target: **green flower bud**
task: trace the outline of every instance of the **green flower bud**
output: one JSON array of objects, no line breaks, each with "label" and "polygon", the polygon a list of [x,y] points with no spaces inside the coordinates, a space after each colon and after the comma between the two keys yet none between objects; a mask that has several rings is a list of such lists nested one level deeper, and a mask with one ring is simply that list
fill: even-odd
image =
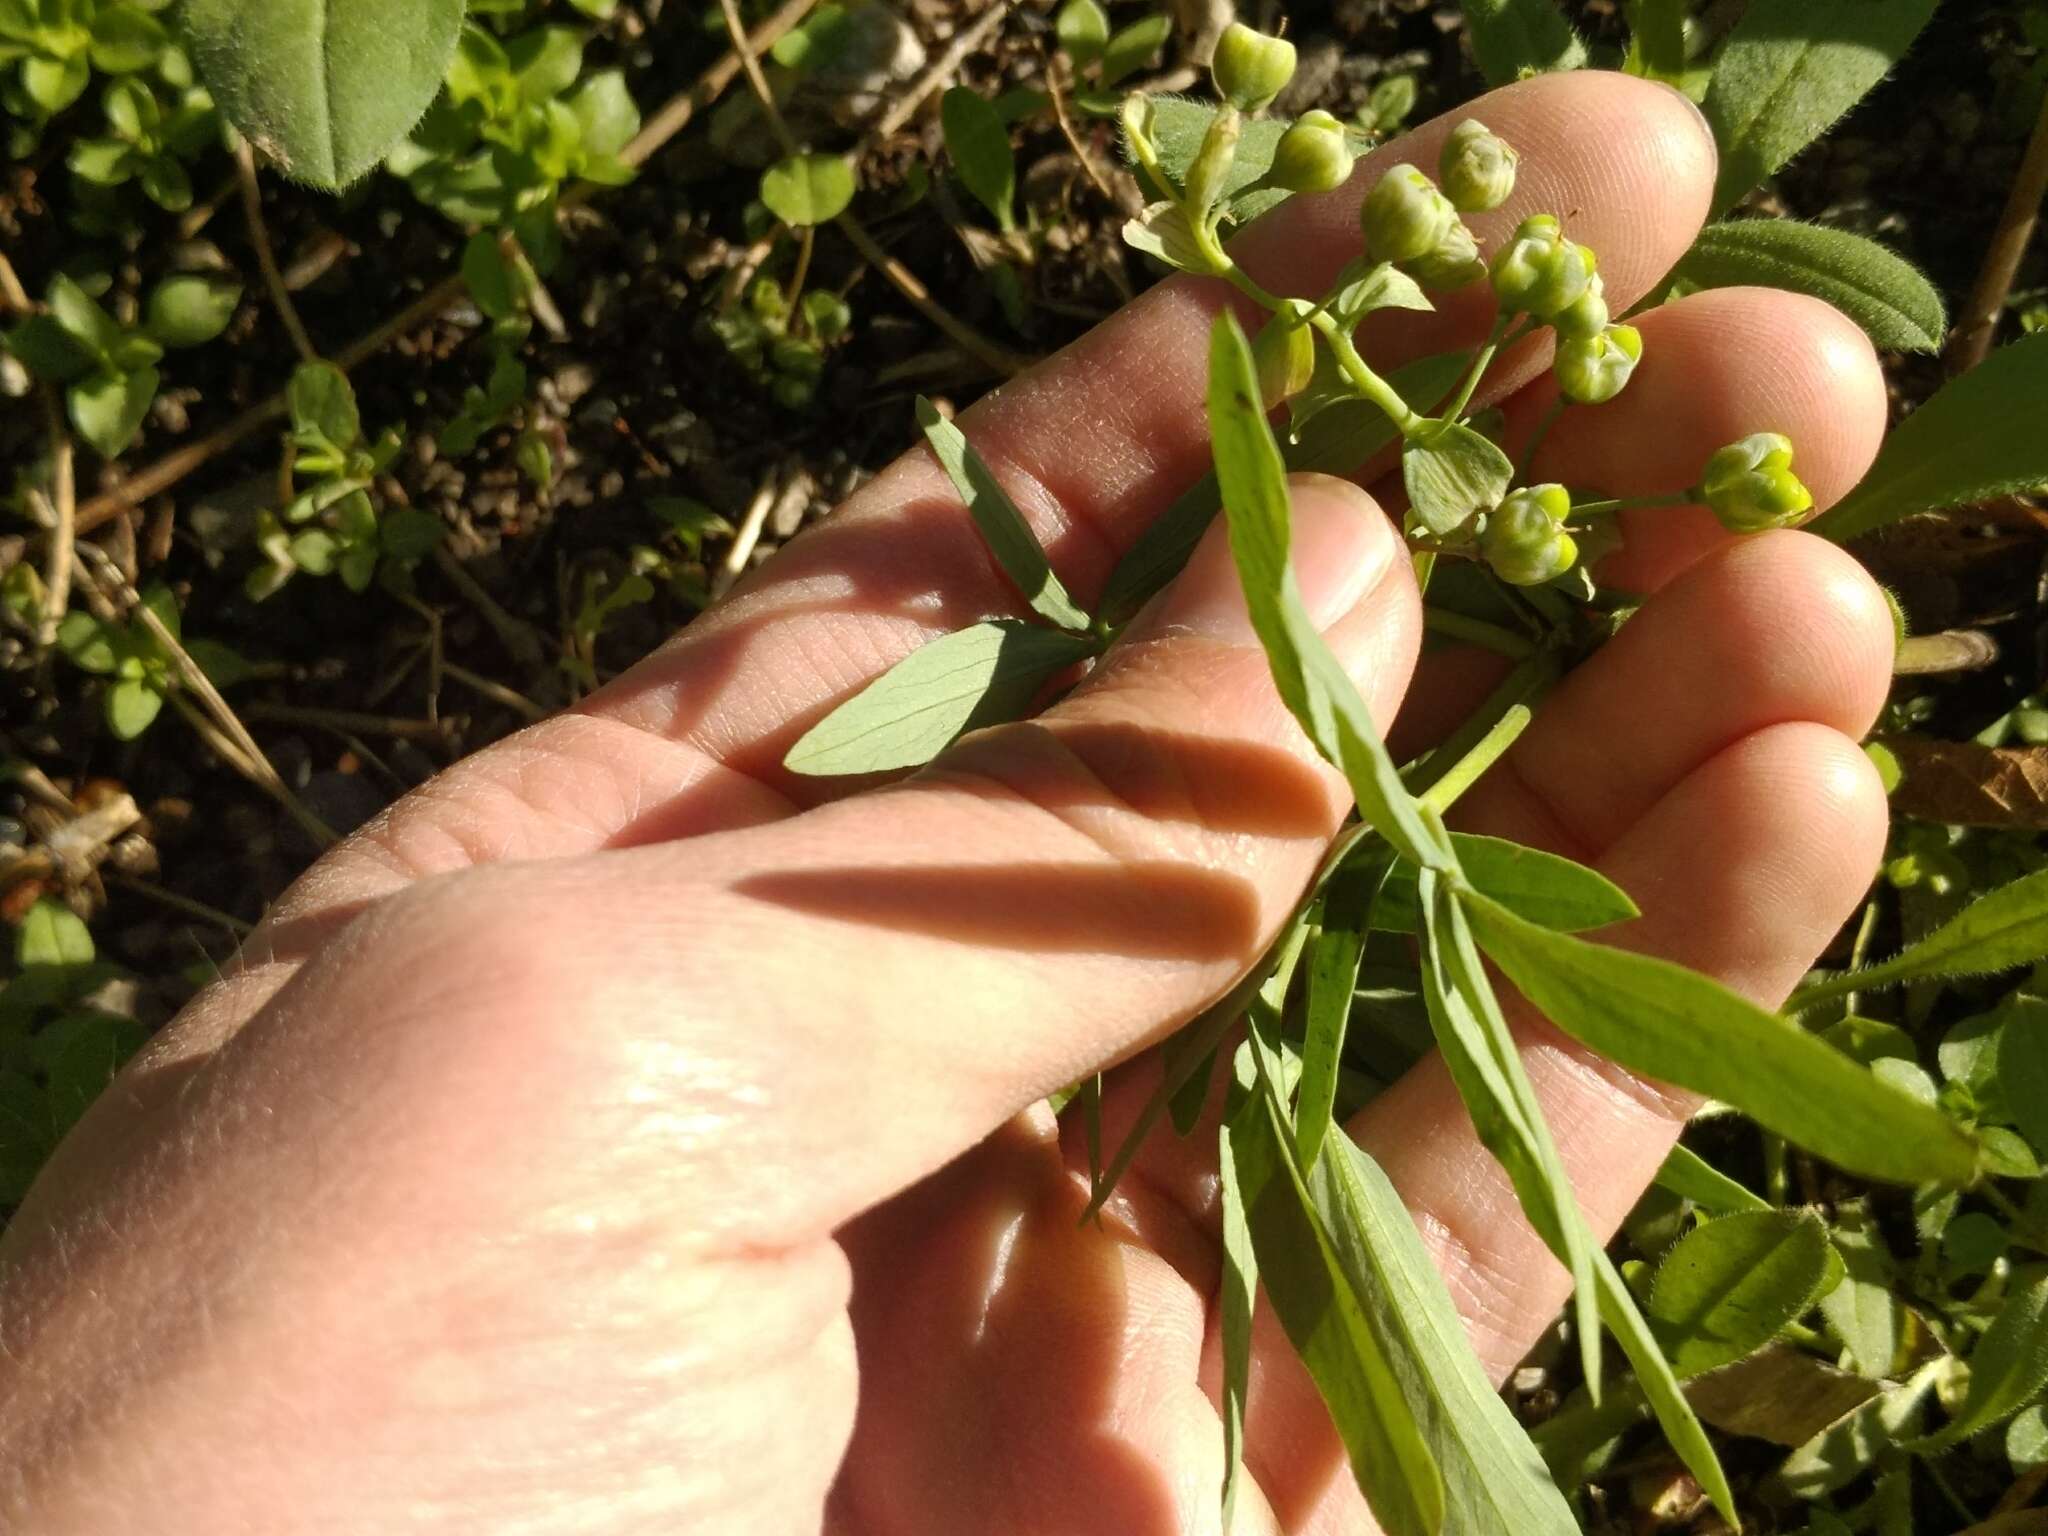
[{"label": "green flower bud", "polygon": [[1434,183],[1411,164],[1392,167],[1375,185],[1361,206],[1361,225],[1370,255],[1376,260],[1400,263],[1411,261],[1431,253],[1442,243],[1458,219],[1455,210]]},{"label": "green flower bud", "polygon": [[1492,283],[1504,311],[1527,313],[1546,322],[1575,303],[1587,288],[1596,266],[1592,252],[1563,237],[1560,221],[1549,215],[1536,215],[1522,222],[1511,241],[1497,253],[1491,267]]},{"label": "green flower bud", "polygon": [[1793,445],[1784,435],[1763,431],[1722,448],[1710,458],[1702,474],[1698,494],[1724,526],[1735,532],[1754,532],[1794,523],[1813,506],[1812,495],[1792,471]]},{"label": "green flower bud", "polygon": [[1548,582],[1569,571],[1579,557],[1576,542],[1561,526],[1571,507],[1569,494],[1562,485],[1550,484],[1522,488],[1510,494],[1488,517],[1480,540],[1482,553],[1493,571],[1512,586],[1531,586]]},{"label": "green flower bud", "polygon": [[1252,348],[1263,404],[1270,410],[1307,388],[1313,376],[1316,359],[1314,332],[1305,319],[1313,307],[1300,299],[1288,300],[1261,328]]},{"label": "green flower bud", "polygon": [[1455,128],[1445,144],[1439,166],[1440,183],[1456,209],[1466,213],[1489,211],[1502,205],[1513,191],[1519,157],[1516,151],[1477,120],[1467,119]]},{"label": "green flower bud", "polygon": [[1605,330],[1611,318],[1609,308],[1604,295],[1604,280],[1596,270],[1589,277],[1584,289],[1576,300],[1550,318],[1563,339],[1595,337]]},{"label": "green flower bud", "polygon": [[1448,232],[1433,250],[1405,264],[1406,270],[1426,286],[1441,291],[1450,291],[1464,287],[1486,275],[1488,267],[1479,252],[1476,240],[1462,220],[1454,219]]},{"label": "green flower bud", "polygon": [[1242,23],[1233,23],[1217,42],[1210,69],[1218,94],[1230,105],[1245,113],[1254,113],[1266,107],[1292,79],[1296,69],[1296,48],[1284,39],[1263,34]]},{"label": "green flower bud", "polygon": [[1219,197],[1233,166],[1243,120],[1237,108],[1224,106],[1211,122],[1198,152],[1187,173],[1183,189],[1183,203],[1190,222],[1199,225],[1207,216]]},{"label": "green flower bud", "polygon": [[1331,113],[1317,108],[1304,114],[1287,129],[1277,144],[1269,177],[1274,184],[1296,192],[1325,192],[1342,185],[1351,174],[1355,159],[1340,122]]},{"label": "green flower bud", "polygon": [[1558,344],[1555,371],[1563,397],[1577,404],[1601,405],[1617,396],[1629,382],[1642,354],[1642,338],[1636,327],[1614,324],[1590,336],[1567,336]]}]

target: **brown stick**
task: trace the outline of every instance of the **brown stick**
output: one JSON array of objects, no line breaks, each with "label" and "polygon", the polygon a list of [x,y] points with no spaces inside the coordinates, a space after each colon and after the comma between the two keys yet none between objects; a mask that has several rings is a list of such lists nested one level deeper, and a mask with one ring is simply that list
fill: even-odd
[{"label": "brown stick", "polygon": [[237,144],[235,155],[237,177],[246,226],[269,297],[303,361],[315,361],[319,356],[298,314],[277,262],[262,211],[262,196],[252,149],[246,139]]},{"label": "brown stick", "polygon": [[929,96],[952,78],[967,55],[983,45],[998,28],[1009,10],[1008,0],[999,0],[954,38],[946,49],[876,122],[869,135],[873,139],[885,138],[907,123]]},{"label": "brown stick", "polygon": [[68,610],[74,568],[76,515],[75,460],[73,444],[55,388],[46,384],[40,389],[51,435],[53,523],[45,570],[46,604],[40,643],[46,646],[56,643],[58,625]]},{"label": "brown stick", "polygon": [[1949,371],[1957,375],[1974,367],[1989,354],[2009,293],[2036,228],[2044,196],[2048,196],[2048,97],[2043,104],[2021,166],[2013,182],[1977,280],[1952,335],[1944,360]]}]

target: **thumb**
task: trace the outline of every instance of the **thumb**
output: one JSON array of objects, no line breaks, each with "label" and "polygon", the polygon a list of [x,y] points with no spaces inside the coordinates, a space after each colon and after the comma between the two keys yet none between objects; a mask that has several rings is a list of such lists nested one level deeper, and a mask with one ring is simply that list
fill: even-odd
[{"label": "thumb", "polygon": [[[689,909],[724,934],[706,939],[715,952],[774,952],[802,963],[761,968],[719,1006],[738,1012],[706,1030],[720,1072],[768,1089],[744,1135],[764,1138],[756,1157],[721,1155],[721,1167],[805,1168],[802,1188],[783,1177],[751,1209],[786,1226],[757,1240],[790,1240],[830,1228],[933,1170],[1035,1098],[1153,1043],[1226,991],[1272,940],[1351,806],[1348,792],[1284,710],[1249,622],[1220,522],[1175,585],[1152,604],[1080,689],[1035,720],[977,732],[911,780],[759,829],[612,857],[659,861],[713,893]],[[1384,726],[1398,707],[1419,650],[1420,605],[1396,529],[1365,493],[1334,478],[1300,477],[1293,482],[1293,563],[1306,607]],[[687,996],[685,982],[612,965],[618,984]],[[643,874],[619,886],[625,900],[647,901]]]}]

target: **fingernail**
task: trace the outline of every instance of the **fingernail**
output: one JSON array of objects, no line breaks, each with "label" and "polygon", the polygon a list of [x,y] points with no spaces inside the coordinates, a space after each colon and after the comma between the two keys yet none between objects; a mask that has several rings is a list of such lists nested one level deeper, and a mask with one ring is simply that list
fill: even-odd
[{"label": "fingernail", "polygon": [[[1389,523],[1373,499],[1347,482],[1323,476],[1297,476],[1290,481],[1292,511],[1291,562],[1304,605],[1313,623],[1322,631],[1347,616],[1386,573],[1397,546]],[[1156,620],[1161,627],[1207,634],[1239,644],[1255,640],[1225,529],[1220,518],[1167,596]]]}]

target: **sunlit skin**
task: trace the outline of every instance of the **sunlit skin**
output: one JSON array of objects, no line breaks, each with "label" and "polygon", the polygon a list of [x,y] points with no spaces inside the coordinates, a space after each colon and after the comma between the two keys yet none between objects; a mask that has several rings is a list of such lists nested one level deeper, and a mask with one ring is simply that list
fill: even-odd
[{"label": "sunlit skin", "polygon": [[[933,460],[921,452],[896,464],[684,634],[589,701],[459,764],[321,861],[276,905],[240,961],[129,1069],[61,1151],[0,1247],[0,1528],[43,1533],[324,1532],[1169,1533],[1214,1531],[1219,1480],[1214,1136],[1156,1137],[1098,1226],[1083,1227],[1080,1135],[1031,1106],[1083,1073],[1111,1065],[1106,1131],[1115,1138],[1158,1075],[1149,1047],[1226,988],[1271,937],[1349,806],[1276,701],[1216,537],[1082,688],[1036,721],[973,737],[927,772],[887,787],[794,778],[778,764],[807,725],[926,638],[1019,607]],[[1798,531],[1733,541],[1701,510],[1632,513],[1603,579],[1654,594],[1616,639],[1555,691],[1509,759],[1466,797],[1459,821],[1596,863],[1644,909],[1613,941],[1702,967],[1763,1002],[1780,1000],[1858,901],[1882,849],[1884,797],[1857,744],[1885,697],[1893,639],[1883,597],[1846,555]],[[1629,497],[1682,491],[1713,449],[1756,431],[1784,432],[1821,507],[1862,475],[1885,427],[1884,385],[1861,333],[1826,307],[1778,292],[1707,292],[1642,316],[1643,363],[1616,402],[1564,414],[1527,476]],[[1619,315],[1686,250],[1707,209],[1714,154],[1695,111],[1659,85],[1590,73],[1512,86],[1366,159],[1346,190],[1292,203],[1236,243],[1261,282],[1314,294],[1357,247],[1357,193],[1389,163],[1431,164],[1454,121],[1476,114],[1522,152],[1515,196],[1472,222],[1489,249],[1528,212],[1556,210],[1596,250]],[[967,414],[965,424],[1086,604],[1133,539],[1207,463],[1200,403],[1213,286],[1176,279]],[[1487,1368],[1503,1375],[1556,1315],[1567,1290],[1431,1059],[1349,1127],[1392,1174],[1440,1262]],[[1297,569],[1309,603],[1404,756],[1457,723],[1496,673],[1490,657],[1420,648],[1418,598],[1391,526],[1367,498],[1335,481],[1296,482]],[[1592,1224],[1610,1231],[1653,1174],[1690,1104],[1587,1057],[1524,1017],[1524,1056]],[[1311,1385],[1262,1311],[1240,1531],[1358,1531],[1363,1508]],[[1374,317],[1366,352],[1379,365],[1481,339],[1491,318],[1483,284],[1432,316]],[[1488,391],[1524,436],[1552,398],[1537,351],[1509,354]]]}]

